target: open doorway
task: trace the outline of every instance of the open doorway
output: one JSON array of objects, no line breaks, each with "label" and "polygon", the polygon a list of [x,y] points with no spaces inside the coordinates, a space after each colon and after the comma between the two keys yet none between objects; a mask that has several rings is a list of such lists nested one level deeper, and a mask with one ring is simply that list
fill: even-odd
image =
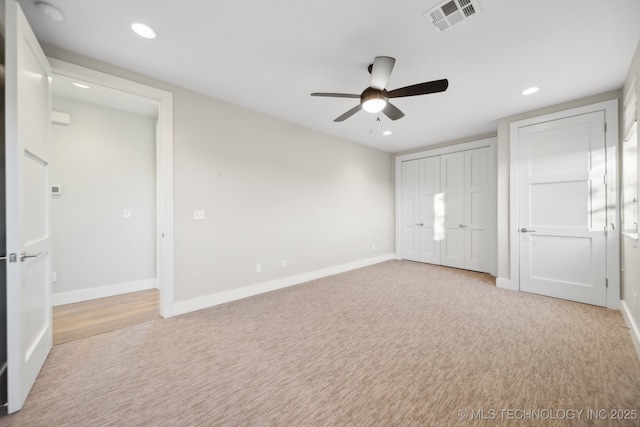
[{"label": "open doorway", "polygon": [[120,328],[159,317],[159,305],[156,261],[156,127],[158,108],[151,100],[73,78],[54,74],[52,88],[52,104],[51,185],[52,191],[51,214],[51,229],[53,237],[52,278],[53,333],[54,345]]},{"label": "open doorway", "polygon": [[133,324],[172,315],[173,295],[172,180],[172,94],[56,60],[51,60],[54,71],[53,88],[53,133],[51,186],[52,190],[52,226],[53,242],[52,297],[54,324],[54,344],[105,332]]}]

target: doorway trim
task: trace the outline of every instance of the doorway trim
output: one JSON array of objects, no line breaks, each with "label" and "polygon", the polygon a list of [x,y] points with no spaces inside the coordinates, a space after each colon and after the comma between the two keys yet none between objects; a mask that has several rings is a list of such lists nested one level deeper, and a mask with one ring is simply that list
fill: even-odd
[{"label": "doorway trim", "polygon": [[173,94],[170,92],[56,59],[48,58],[54,74],[58,74],[144,97],[149,99],[158,106],[158,112],[156,140],[156,257],[156,271],[160,296],[160,313],[163,318],[174,316],[174,237],[173,178]]},{"label": "doorway trim", "polygon": [[520,290],[520,280],[519,257],[520,252],[518,234],[518,132],[519,128],[531,125],[598,111],[604,111],[606,129],[605,133],[607,189],[606,197],[607,201],[606,260],[606,277],[608,282],[606,307],[612,309],[620,309],[620,275],[619,222],[618,178],[617,161],[619,140],[618,119],[618,100],[615,99],[516,121],[510,123],[510,147],[509,205],[510,259],[510,278],[509,289]]}]

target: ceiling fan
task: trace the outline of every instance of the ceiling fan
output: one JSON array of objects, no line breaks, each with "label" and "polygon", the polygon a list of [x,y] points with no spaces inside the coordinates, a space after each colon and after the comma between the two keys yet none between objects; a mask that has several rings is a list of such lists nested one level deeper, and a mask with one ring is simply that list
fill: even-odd
[{"label": "ceiling fan", "polygon": [[404,113],[389,102],[389,99],[435,93],[445,91],[448,86],[448,80],[444,79],[427,82],[404,87],[388,91],[385,88],[387,84],[395,63],[395,59],[387,56],[378,56],[368,68],[371,75],[371,79],[370,86],[363,91],[360,95],[353,94],[331,93],[311,93],[311,96],[346,98],[360,98],[360,104],[345,113],[334,120],[334,122],[342,122],[362,109],[371,113],[377,113],[381,111],[392,120],[397,120],[404,117]]}]

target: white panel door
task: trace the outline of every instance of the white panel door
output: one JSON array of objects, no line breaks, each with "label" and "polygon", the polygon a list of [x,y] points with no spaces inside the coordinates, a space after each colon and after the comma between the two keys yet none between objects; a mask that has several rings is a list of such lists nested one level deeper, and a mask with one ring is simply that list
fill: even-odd
[{"label": "white panel door", "polygon": [[441,156],[441,191],[443,195],[444,215],[444,235],[440,242],[441,246],[441,264],[447,266],[459,268],[465,268],[465,241],[464,225],[465,221],[464,206],[464,168],[465,152],[458,152]]},{"label": "white panel door", "polygon": [[606,187],[605,183],[606,165],[604,128],[605,122],[604,112],[600,111],[523,127],[518,130],[518,226],[520,249],[520,290],[596,305],[606,306]]},{"label": "white panel door", "polygon": [[490,272],[490,237],[489,233],[490,225],[489,210],[490,204],[492,169],[493,161],[490,148],[487,147],[466,151],[464,165],[464,220],[463,224],[464,234],[464,268],[481,272]]},{"label": "white panel door", "polygon": [[420,238],[417,228],[419,223],[420,209],[420,160],[403,161],[401,174],[402,178],[401,189],[402,217],[401,229],[402,235],[402,258],[408,260],[415,261],[419,261],[420,257],[419,250],[419,242]]},{"label": "white panel door", "polygon": [[8,413],[21,409],[52,346],[50,291],[50,276],[51,246],[49,220],[50,189],[48,180],[49,166],[49,149],[51,116],[50,99],[51,69],[19,5],[13,0],[6,0],[6,154],[7,192],[7,253],[17,255],[7,261],[8,395]]},{"label": "white panel door", "polygon": [[417,228],[419,235],[419,242],[420,252],[419,261],[429,263],[440,264],[441,260],[440,242],[444,232],[443,224],[444,220],[444,216],[442,200],[442,195],[440,192],[440,161],[439,157],[420,158],[420,200],[419,219]]}]

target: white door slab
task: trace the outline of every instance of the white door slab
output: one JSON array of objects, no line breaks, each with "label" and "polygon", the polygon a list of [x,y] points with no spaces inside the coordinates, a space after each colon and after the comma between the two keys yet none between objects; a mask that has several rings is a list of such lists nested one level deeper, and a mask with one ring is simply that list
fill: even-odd
[{"label": "white door slab", "polygon": [[441,241],[441,261],[442,265],[459,268],[465,268],[465,233],[464,229],[465,225],[464,192],[464,168],[465,152],[458,152],[441,156],[441,192],[443,193],[444,207],[444,235]]},{"label": "white door slab", "polygon": [[43,365],[52,346],[52,338],[50,294],[51,246],[49,219],[50,188],[48,180],[51,113],[50,102],[51,69],[19,5],[13,0],[6,0],[6,141],[7,185],[7,253],[17,255],[14,262],[7,261],[8,395],[8,413],[21,409]]},{"label": "white door slab", "polygon": [[605,125],[604,111],[598,111],[521,127],[518,131],[518,215],[520,281],[520,289],[524,291],[606,307],[606,239],[607,209]]},{"label": "white door slab", "polygon": [[439,264],[441,259],[440,241],[442,240],[444,232],[443,224],[444,220],[443,203],[442,195],[440,192],[440,161],[438,157],[431,157],[418,160],[420,163],[420,211],[418,231],[420,236],[419,240],[420,244],[420,252],[419,261],[434,264]]},{"label": "white door slab", "polygon": [[465,268],[471,270],[482,272],[489,272],[491,267],[490,244],[490,226],[489,207],[491,199],[491,183],[493,161],[489,147],[465,151],[464,174],[464,250]]}]

